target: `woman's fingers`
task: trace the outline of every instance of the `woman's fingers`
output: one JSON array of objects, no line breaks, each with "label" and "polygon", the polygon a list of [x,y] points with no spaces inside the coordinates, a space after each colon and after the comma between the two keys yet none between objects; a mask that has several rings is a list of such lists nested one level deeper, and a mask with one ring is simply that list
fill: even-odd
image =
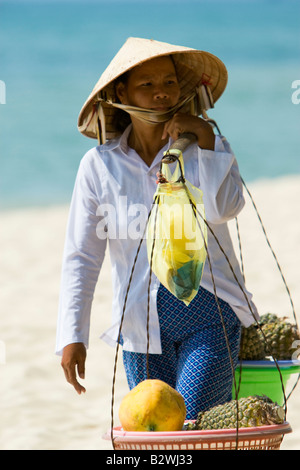
[{"label": "woman's fingers", "polygon": [[77,381],[77,374],[80,378],[84,379],[85,371],[85,367],[86,351],[85,346],[81,343],[75,343],[68,345],[64,348],[63,353],[61,364],[67,381],[72,385],[78,394],[84,393],[87,390]]},{"label": "woman's fingers", "polygon": [[201,148],[206,149],[213,150],[215,142],[215,136],[212,128],[210,124],[206,122],[202,119],[198,117],[182,113],[176,113],[165,125],[163,130],[162,139],[165,139],[168,135],[174,140],[178,139],[181,134],[186,133],[194,133],[197,137],[198,144]]},{"label": "woman's fingers", "polygon": [[172,118],[171,120],[167,121],[164,127],[162,138],[162,140],[166,138],[169,134],[175,141],[184,131],[182,127],[182,123],[179,115],[175,114]]}]

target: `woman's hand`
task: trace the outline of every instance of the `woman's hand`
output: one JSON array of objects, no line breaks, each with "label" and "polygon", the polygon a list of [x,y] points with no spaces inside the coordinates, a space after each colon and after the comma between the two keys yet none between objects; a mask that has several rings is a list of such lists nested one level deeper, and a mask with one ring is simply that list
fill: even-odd
[{"label": "woman's hand", "polygon": [[[63,352],[61,364],[63,368],[65,375],[67,381],[74,387],[78,394],[85,393],[86,389],[77,381],[77,374],[80,378],[84,380],[85,371],[86,349],[83,343],[73,343],[66,346],[63,350]],[[76,375],[76,368],[78,370]]]},{"label": "woman's hand", "polygon": [[214,150],[215,140],[215,135],[211,126],[211,125],[199,117],[181,113],[177,113],[165,124],[163,132],[162,139],[165,139],[169,134],[173,140],[178,139],[179,135],[185,133],[192,133],[196,135],[198,140],[198,144],[201,148],[210,150]]}]

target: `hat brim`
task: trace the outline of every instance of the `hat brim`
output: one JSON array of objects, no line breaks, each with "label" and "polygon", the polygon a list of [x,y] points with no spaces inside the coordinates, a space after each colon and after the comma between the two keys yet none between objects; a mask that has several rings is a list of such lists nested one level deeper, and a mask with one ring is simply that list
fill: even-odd
[{"label": "hat brim", "polygon": [[[218,100],[223,93],[226,87],[228,78],[227,70],[224,64],[219,58],[208,52],[177,46],[173,46],[168,44],[150,40],[139,40],[139,38],[130,38],[109,65],[98,81],[81,109],[78,119],[78,129],[84,135],[91,138],[97,138],[97,113],[96,106],[99,101],[100,96],[113,102],[116,102],[115,89],[115,80],[126,72],[137,66],[156,57],[167,56],[171,55],[174,62],[181,91],[181,98],[192,92],[197,86],[204,85],[209,86],[214,103]],[[120,133],[116,128],[114,124],[114,117],[116,109],[107,103],[102,102],[102,113],[104,111],[106,127],[106,135],[107,139],[112,139]],[[123,56],[122,51],[130,39],[131,42],[144,41],[150,42],[152,47],[154,42],[156,47],[154,47],[150,50],[139,54],[137,53],[135,58],[128,56],[126,60],[125,50]],[[143,44],[137,43],[137,48]],[[160,49],[157,45],[164,45]],[[134,47],[133,42],[130,47]],[[122,61],[118,58],[122,57]]]}]

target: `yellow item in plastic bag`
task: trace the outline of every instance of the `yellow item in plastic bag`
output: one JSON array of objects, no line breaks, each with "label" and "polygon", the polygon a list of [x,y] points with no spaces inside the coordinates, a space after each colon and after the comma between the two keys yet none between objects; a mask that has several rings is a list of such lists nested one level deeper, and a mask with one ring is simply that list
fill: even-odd
[{"label": "yellow item in plastic bag", "polygon": [[[198,292],[206,257],[206,250],[207,232],[204,220],[205,216],[201,190],[195,187],[184,178],[183,171],[183,159],[180,151],[175,170],[172,175],[168,165],[162,163],[162,167],[165,170],[163,174],[167,182],[158,184],[158,188],[154,195],[154,205],[149,218],[147,230],[147,249],[148,259],[154,273],[162,284],[174,295],[188,305]],[[178,171],[181,170],[181,177]]]}]

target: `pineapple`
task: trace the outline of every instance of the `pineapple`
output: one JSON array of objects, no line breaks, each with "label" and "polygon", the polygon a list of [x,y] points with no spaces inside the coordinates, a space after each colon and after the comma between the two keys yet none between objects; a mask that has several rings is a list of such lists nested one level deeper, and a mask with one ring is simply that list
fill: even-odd
[{"label": "pineapple", "polygon": [[266,324],[275,322],[279,321],[279,317],[275,314],[269,313],[265,313],[267,314],[262,315],[260,319],[259,323],[261,326]]},{"label": "pineapple", "polygon": [[299,339],[299,334],[294,326],[284,320],[278,322],[272,323],[268,323],[262,326],[262,329],[267,340],[267,342],[270,346],[272,356],[279,360],[287,360],[291,358],[296,347],[293,348],[293,344],[295,340]]},{"label": "pineapple", "polygon": [[[284,409],[274,402],[269,398],[265,396],[256,396],[258,395],[245,398],[240,398],[238,401],[238,424],[239,428],[262,426],[268,425],[281,424],[284,422],[285,414]],[[218,405],[206,411],[199,412],[195,423],[190,423],[186,429],[191,430],[228,429],[237,427],[237,405],[236,400],[232,400],[222,405]]]},{"label": "pineapple", "polygon": [[263,336],[259,328],[255,325],[251,325],[247,328],[242,327],[241,345],[239,355],[240,360],[261,360],[265,358],[265,348],[264,343]]},{"label": "pineapple", "polygon": [[294,352],[297,346],[293,347],[294,341],[300,339],[299,333],[296,326],[287,321],[286,317],[279,317],[274,314],[269,313],[262,316],[259,323],[260,327],[256,324],[246,328],[242,328],[242,339],[240,351],[240,359],[245,360],[260,360],[264,359],[268,356],[271,356],[278,360],[286,360],[291,359]]}]

